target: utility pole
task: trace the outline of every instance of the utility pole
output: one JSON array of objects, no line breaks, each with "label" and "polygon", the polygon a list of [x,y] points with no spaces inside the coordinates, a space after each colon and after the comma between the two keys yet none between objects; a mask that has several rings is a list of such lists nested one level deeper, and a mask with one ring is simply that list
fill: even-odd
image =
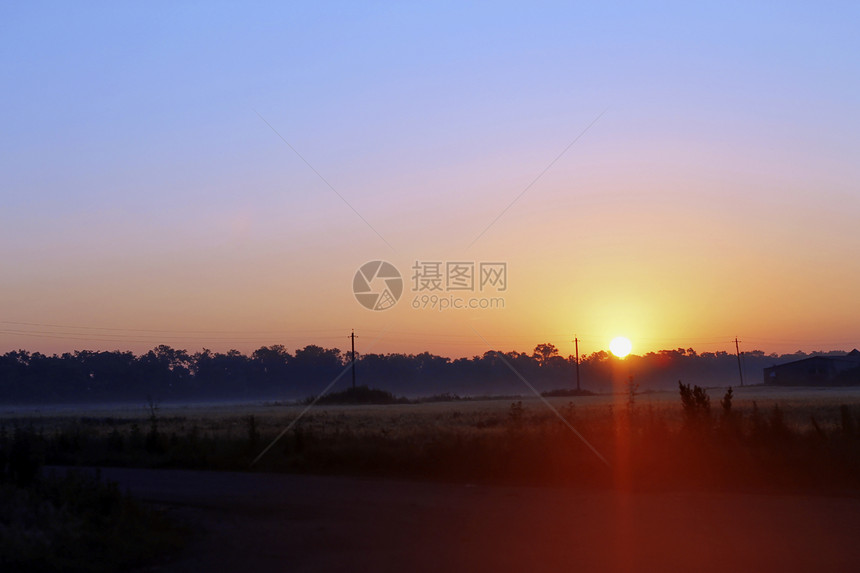
[{"label": "utility pole", "polygon": [[576,386],[577,392],[580,392],[580,367],[579,360],[578,343],[578,339],[575,334],[575,340],[574,338],[575,346],[575,356],[576,378]]},{"label": "utility pole", "polygon": [[351,342],[351,363],[352,385],[353,391],[355,391],[356,385],[355,360],[355,335],[353,329],[350,336]]},{"label": "utility pole", "polygon": [[739,342],[737,336],[734,340],[736,348],[736,353],[741,387],[744,387],[743,372],[741,362],[741,358],[739,348]]}]

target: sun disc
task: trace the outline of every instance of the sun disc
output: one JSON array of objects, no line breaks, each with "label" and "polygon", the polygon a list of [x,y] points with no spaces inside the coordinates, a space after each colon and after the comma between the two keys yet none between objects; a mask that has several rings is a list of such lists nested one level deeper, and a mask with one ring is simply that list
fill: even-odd
[{"label": "sun disc", "polygon": [[617,358],[623,358],[631,352],[632,348],[632,344],[628,338],[619,336],[613,339],[610,343],[610,350]]}]

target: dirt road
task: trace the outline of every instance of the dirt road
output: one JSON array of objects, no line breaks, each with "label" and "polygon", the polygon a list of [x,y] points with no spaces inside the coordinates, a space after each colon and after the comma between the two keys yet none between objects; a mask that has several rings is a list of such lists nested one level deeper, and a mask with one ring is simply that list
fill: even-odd
[{"label": "dirt road", "polygon": [[174,514],[191,522],[201,532],[178,559],[158,568],[161,572],[242,571],[257,573],[269,571],[661,571],[860,571],[860,499],[771,495],[679,493],[617,495],[612,493],[549,488],[477,486],[328,477],[163,470],[105,469],[102,474],[140,498],[169,506]]}]

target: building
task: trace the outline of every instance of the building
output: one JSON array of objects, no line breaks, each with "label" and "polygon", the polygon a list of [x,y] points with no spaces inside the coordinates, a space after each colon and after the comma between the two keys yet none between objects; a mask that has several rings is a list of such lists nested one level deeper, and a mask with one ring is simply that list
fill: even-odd
[{"label": "building", "polygon": [[843,356],[816,356],[769,367],[764,369],[764,385],[793,386],[833,386],[860,385],[860,351],[856,349]]}]

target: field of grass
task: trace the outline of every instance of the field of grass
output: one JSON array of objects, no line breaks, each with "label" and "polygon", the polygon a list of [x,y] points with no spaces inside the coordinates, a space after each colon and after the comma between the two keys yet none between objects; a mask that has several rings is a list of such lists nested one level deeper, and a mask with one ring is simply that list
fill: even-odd
[{"label": "field of grass", "polygon": [[[379,405],[317,405],[269,403],[125,406],[51,409],[4,408],[0,417],[0,444],[8,444],[15,427],[31,436],[33,455],[50,464],[127,466],[350,474],[504,483],[565,484],[601,487],[665,488],[677,487],[854,489],[860,485],[860,388],[835,389],[747,387],[735,389],[730,412],[720,405],[726,388],[709,389],[710,408],[683,407],[678,392],[627,394],[547,398],[532,397]],[[252,461],[291,423],[291,428],[254,466]]]}]

